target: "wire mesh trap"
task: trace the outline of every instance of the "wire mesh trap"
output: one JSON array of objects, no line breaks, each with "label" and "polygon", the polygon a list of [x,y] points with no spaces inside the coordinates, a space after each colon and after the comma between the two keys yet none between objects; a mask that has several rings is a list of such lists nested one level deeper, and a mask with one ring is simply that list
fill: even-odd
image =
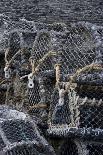
[{"label": "wire mesh trap", "polygon": [[[57,90],[53,92],[50,109],[49,122],[50,127],[48,131],[51,135],[68,137],[69,136],[74,134],[74,137],[78,136],[87,139],[99,139],[103,140],[102,137],[103,126],[102,115],[103,94],[103,89],[102,91],[103,83],[102,79],[103,75],[103,56],[101,39],[100,35],[97,37],[97,29],[95,33],[96,34],[96,38],[100,38],[98,39],[100,40],[96,39],[95,56],[94,60],[89,65],[85,65],[82,69],[78,70],[73,74],[70,77],[70,81],[69,83],[58,80],[61,85],[59,85],[59,89],[57,86]],[[92,129],[94,132],[94,137],[90,135],[92,135]],[[97,131],[100,132],[96,136]],[[82,129],[85,129],[84,134]],[[97,44],[99,41],[99,45]],[[68,86],[69,84],[69,88],[68,90]],[[88,134],[88,130],[89,128],[89,132]],[[101,130],[101,132],[98,131]],[[93,34],[95,37],[94,33]]]},{"label": "wire mesh trap", "polygon": [[51,146],[49,148],[49,145],[45,139],[40,135],[36,125],[33,121],[34,120],[30,120],[29,116],[26,114],[25,113],[10,109],[10,108],[6,106],[2,106],[1,108],[0,106],[0,154],[11,155],[21,155],[19,154],[28,155],[35,155],[40,154],[42,155],[55,154]]}]

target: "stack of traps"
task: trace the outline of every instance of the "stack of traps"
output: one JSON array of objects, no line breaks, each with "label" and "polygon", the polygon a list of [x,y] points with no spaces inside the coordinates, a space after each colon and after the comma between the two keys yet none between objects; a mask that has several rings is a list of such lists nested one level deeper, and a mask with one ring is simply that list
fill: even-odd
[{"label": "stack of traps", "polygon": [[[77,23],[79,24],[74,24],[70,27],[59,24],[49,27],[50,25],[43,29],[38,31],[36,35],[34,43],[30,53],[25,56],[21,55],[21,62],[20,64],[19,59],[13,63],[15,67],[18,73],[21,77],[21,74],[25,75],[25,70],[22,65],[30,61],[26,61],[31,56],[37,65],[40,59],[49,51],[53,51],[57,52],[57,57],[53,56],[52,58],[47,58],[40,67],[38,73],[34,77],[34,88],[30,88],[24,87],[27,89],[29,106],[35,107],[31,110],[31,114],[36,115],[47,121],[49,127],[47,131],[50,137],[57,137],[63,139],[63,144],[59,148],[58,155],[103,155],[103,114],[102,110],[103,106],[103,49],[101,41],[103,29],[102,27],[94,26],[88,23]],[[95,68],[91,67],[89,69],[82,72],[77,76],[75,77],[76,89],[69,89],[62,97],[62,104],[60,104],[61,101],[60,90],[65,88],[62,86],[67,84],[65,83],[68,82],[70,76],[73,76],[79,68],[83,68],[92,63],[99,67]],[[56,75],[55,71],[54,66],[60,63],[61,66],[60,80],[63,84],[59,90],[55,87],[56,79]],[[42,105],[46,105],[46,108],[42,108],[38,109],[37,105]],[[15,65],[19,62],[20,68]],[[26,72],[30,73],[30,70],[26,71]],[[45,115],[46,119],[44,119]],[[69,139],[71,140],[64,140]]]}]

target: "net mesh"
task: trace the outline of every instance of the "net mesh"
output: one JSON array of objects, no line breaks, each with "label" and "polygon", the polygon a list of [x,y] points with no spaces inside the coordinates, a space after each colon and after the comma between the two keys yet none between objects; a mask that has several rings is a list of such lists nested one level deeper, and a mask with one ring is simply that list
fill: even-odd
[{"label": "net mesh", "polygon": [[85,155],[83,154],[88,155],[102,155],[102,151],[103,147],[102,142],[101,144],[97,143],[85,142],[74,140],[75,141],[71,140],[65,140],[61,146],[60,147],[59,154],[62,155],[80,155],[78,154]]},{"label": "net mesh", "polygon": [[103,105],[98,107],[99,106],[93,105],[95,106],[90,106],[86,105],[88,106],[84,105],[86,106],[81,107],[80,114],[81,118],[80,116],[80,127],[83,128],[83,127],[90,128],[90,127],[95,129],[96,128],[103,129],[103,113],[102,108],[103,110]]},{"label": "net mesh", "polygon": [[16,110],[10,109],[10,107],[5,106],[1,106],[0,109],[0,147],[0,154],[11,155],[21,155],[19,154],[28,155],[37,155],[41,154],[42,155],[53,154],[53,155],[55,154],[53,149],[52,148],[40,133],[33,119],[32,119],[26,114],[22,112],[20,112]]},{"label": "net mesh", "polygon": [[92,155],[102,155],[103,153],[103,145],[101,144],[99,145],[91,144],[87,146],[88,151],[89,149],[89,154]]}]

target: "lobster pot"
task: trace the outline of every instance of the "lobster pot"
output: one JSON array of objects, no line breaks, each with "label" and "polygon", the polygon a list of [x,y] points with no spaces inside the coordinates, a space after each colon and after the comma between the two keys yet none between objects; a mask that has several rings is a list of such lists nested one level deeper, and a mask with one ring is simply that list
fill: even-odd
[{"label": "lobster pot", "polygon": [[[39,117],[39,118],[43,116],[43,118],[45,114],[47,120],[48,117],[47,116],[48,111],[51,101],[51,95],[53,91],[55,82],[54,75],[53,73],[47,71],[46,73],[42,72],[42,77],[41,75],[36,77],[34,80],[34,88],[29,88],[28,91],[28,97],[29,103],[28,107],[30,114],[34,114]],[[41,78],[41,82],[40,80]]]},{"label": "lobster pot", "polygon": [[52,147],[49,147],[49,145],[45,139],[40,135],[36,126],[34,122],[33,124],[33,120],[31,120],[29,116],[22,112],[16,111],[18,110],[13,110],[8,107],[4,106],[6,107],[0,107],[0,121],[1,119],[0,126],[0,155],[21,155],[19,154],[28,155],[47,155],[49,154],[54,155]]},{"label": "lobster pot", "polygon": [[11,82],[9,82],[7,86],[6,97],[5,103],[6,105],[10,105],[11,107],[15,107],[16,109],[21,111],[24,110],[25,106],[26,108],[28,104],[28,98],[27,83],[25,81],[21,81],[20,79],[20,75],[19,77],[18,72],[12,80],[11,78]]},{"label": "lobster pot", "polygon": [[60,33],[58,36],[61,47],[62,52],[61,55],[63,61],[62,68],[62,72],[65,74],[71,73],[75,73],[76,70],[85,66],[92,63],[95,57],[95,52],[94,48],[95,46],[93,37],[91,35],[90,31],[85,28],[85,27],[78,25],[71,25],[73,26],[69,27],[69,31],[68,31],[62,35]]},{"label": "lobster pot", "polygon": [[[12,58],[12,61],[10,65],[10,77],[11,78],[7,79],[8,84],[7,85],[6,97],[5,103],[10,105],[14,107],[14,106],[19,110],[23,110],[24,107],[23,106],[28,103],[27,94],[27,82],[26,84],[25,80],[20,80],[20,77],[26,75],[30,73],[29,70],[29,61],[30,53],[26,49],[24,53],[24,46],[22,46],[23,40],[22,35],[23,34],[18,31],[13,31],[15,32],[10,33],[8,37],[9,37],[9,51],[6,53],[5,54],[7,60],[9,63]],[[20,48],[23,52],[17,54],[17,53]],[[13,58],[16,53],[17,55],[15,56],[14,60]]]}]

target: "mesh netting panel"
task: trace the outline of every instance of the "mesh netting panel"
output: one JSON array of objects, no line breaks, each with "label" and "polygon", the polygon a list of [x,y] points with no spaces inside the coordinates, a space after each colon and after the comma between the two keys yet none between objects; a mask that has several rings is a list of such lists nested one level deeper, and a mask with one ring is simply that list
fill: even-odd
[{"label": "mesh netting panel", "polygon": [[74,72],[79,68],[81,68],[93,62],[95,55],[95,51],[92,49],[95,47],[93,39],[89,31],[82,27],[78,27],[80,26],[76,27],[72,27],[69,32],[64,33],[64,35],[63,36],[59,34],[57,37],[57,40],[59,37],[59,46],[61,46],[62,54],[61,53],[62,61],[62,67],[63,73]]},{"label": "mesh netting panel", "polygon": [[100,145],[96,144],[98,145],[94,144],[89,144],[91,145],[87,145],[87,150],[89,150],[89,155],[103,155],[103,144],[98,144]]},{"label": "mesh netting panel", "polygon": [[[102,86],[102,82],[100,87],[98,86],[97,88],[95,85],[91,86],[93,84],[89,85],[86,85],[82,86],[84,85],[79,85],[79,86],[76,91],[77,91],[77,96],[78,94],[81,98],[85,98],[86,96],[90,99],[94,99],[92,98],[98,99],[98,100],[103,98],[103,93]],[[98,84],[100,85],[100,80],[98,79],[95,80],[97,81],[98,80],[99,81]]]},{"label": "mesh netting panel", "polygon": [[[49,52],[50,48],[50,34],[49,33],[44,31],[45,32],[40,32],[37,37],[34,43],[32,54],[33,57],[36,62],[37,64],[39,60],[42,59],[45,54]],[[47,58],[43,63],[40,68],[40,71],[47,70],[51,69],[52,65],[52,63],[51,58]]]},{"label": "mesh netting panel", "polygon": [[[37,76],[34,80],[34,88],[29,89],[28,94],[29,92],[29,102],[31,106],[32,106],[41,102],[42,104],[42,98],[45,98],[44,104],[47,104],[49,106],[51,102],[51,94],[53,93],[54,85],[55,87],[55,82],[54,71],[52,74],[52,71],[46,71],[44,72],[45,71],[41,72],[39,76]],[[42,85],[39,81],[39,77],[41,77],[43,81],[42,80]],[[42,88],[43,90],[44,88],[43,92],[44,90],[44,95],[41,95]],[[37,108],[36,110],[35,108],[36,112],[38,112]]]},{"label": "mesh netting panel", "polygon": [[62,105],[59,104],[59,94],[58,90],[55,90],[53,93],[51,100],[50,113],[50,117],[49,115],[52,124],[60,124],[58,125],[65,124],[69,124],[70,122],[70,118],[69,115],[70,117],[70,112],[68,104],[69,100],[68,99],[68,94],[65,94],[64,100],[64,104]]},{"label": "mesh netting panel", "polygon": [[[33,146],[34,145],[29,146],[31,145],[21,145],[23,146],[18,146],[6,152],[6,155],[40,155],[40,152],[35,149],[35,145]],[[41,155],[44,155],[42,152]]]},{"label": "mesh netting panel", "polygon": [[40,102],[39,88],[39,86],[38,81],[34,80],[34,88],[29,88],[28,93],[29,93],[28,98],[29,96],[29,102],[31,106]]},{"label": "mesh netting panel", "polygon": [[96,129],[94,128],[99,128],[103,129],[103,105],[98,107],[99,106],[92,106],[84,105],[86,106],[82,106],[80,109],[80,127],[84,127],[89,128],[90,127]]},{"label": "mesh netting panel", "polygon": [[22,121],[18,120],[14,121],[10,120],[12,121],[7,121],[2,124],[2,128],[7,138],[11,143],[18,142],[25,140],[25,141],[29,140],[31,141],[36,138],[38,137],[35,137],[34,129],[33,128],[29,122],[25,122],[21,120]]},{"label": "mesh netting panel", "polygon": [[10,34],[9,37],[9,43],[10,49],[8,57],[8,60],[10,60],[15,53],[20,49],[20,38],[17,32],[14,32]]},{"label": "mesh netting panel", "polygon": [[0,90],[0,94],[1,104],[5,104],[6,93],[4,92],[7,90]]},{"label": "mesh netting panel", "polygon": [[47,154],[51,152],[49,152],[45,149],[41,147],[39,147],[34,144],[24,144],[19,146],[14,147],[8,151],[7,150],[6,155],[49,155]]},{"label": "mesh netting panel", "polygon": [[[61,55],[63,63],[62,65],[63,69],[63,72],[75,71],[75,70],[93,62],[95,55],[94,47],[95,47],[94,41],[90,31],[82,27],[78,26],[79,27],[74,27],[72,26],[69,31],[64,31],[61,33],[55,30],[56,31],[49,31],[45,32],[45,31],[38,34],[38,36],[35,41],[34,44],[32,55],[33,55],[35,60],[37,61],[43,57],[45,53],[46,53],[51,49],[57,50],[55,51],[56,53],[59,49],[60,50],[62,51],[62,55]],[[43,65],[41,69],[42,70],[46,69],[47,70],[51,68],[52,68],[52,63],[51,59],[48,58]]]},{"label": "mesh netting panel", "polygon": [[49,73],[49,77],[46,77],[44,74],[45,79],[44,82],[46,94],[47,103],[51,104],[51,94],[52,94],[55,87],[55,80],[56,82],[54,75],[54,73],[51,77]]}]

